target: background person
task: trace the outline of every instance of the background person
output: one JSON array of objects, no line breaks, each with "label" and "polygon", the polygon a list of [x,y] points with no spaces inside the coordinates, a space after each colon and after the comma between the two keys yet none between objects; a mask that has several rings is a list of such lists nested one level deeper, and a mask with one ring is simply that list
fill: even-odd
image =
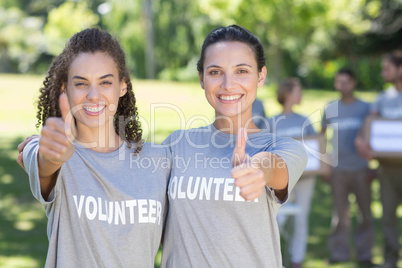
[{"label": "background person", "polygon": [[[399,255],[399,242],[398,221],[396,213],[397,208],[401,202],[402,190],[402,166],[400,162],[388,159],[379,159],[379,174],[381,199],[383,210],[382,225],[382,229],[384,236],[384,264],[380,267],[387,268],[392,268],[397,267]],[[384,81],[392,85],[383,92],[379,94],[376,100],[372,105],[370,115],[372,117],[378,117],[392,119],[402,119],[402,56],[401,52],[395,52],[385,55],[382,61],[382,74]],[[356,141],[360,154],[368,159],[372,159],[373,157],[371,149],[368,144],[359,136]]]},{"label": "background person", "polygon": [[262,101],[256,98],[252,105],[252,113],[254,122],[257,127],[261,129],[266,128],[266,115],[263,103]]},{"label": "background person", "polygon": [[[284,137],[300,138],[317,135],[307,117],[294,112],[293,107],[300,104],[302,97],[302,88],[299,79],[295,78],[291,78],[283,81],[279,86],[277,92],[277,99],[283,108],[282,113],[274,116],[269,120],[269,127],[271,131],[279,136]],[[312,197],[314,192],[315,176],[302,176],[295,186],[290,198],[300,209],[300,213],[296,214],[293,223],[293,235],[289,245],[289,251],[291,256],[292,266],[290,267],[297,268],[302,267],[303,259],[304,261],[307,246],[308,230],[308,221]],[[280,214],[281,208],[279,208],[278,223],[283,225],[287,217]],[[307,127],[303,128],[307,121]]]},{"label": "background person", "polygon": [[332,144],[333,150],[333,158],[337,160],[337,165],[334,164],[329,181],[331,186],[336,216],[333,220],[334,228],[329,240],[330,263],[347,262],[351,256],[351,251],[349,240],[351,233],[351,221],[349,213],[349,194],[354,193],[359,209],[358,226],[354,236],[354,240],[357,253],[357,258],[360,264],[371,266],[371,261],[372,255],[371,251],[374,240],[374,230],[371,209],[371,184],[369,178],[368,163],[364,158],[360,157],[355,147],[354,142],[365,119],[369,112],[369,104],[358,99],[354,96],[354,92],[356,85],[356,79],[354,73],[349,69],[340,69],[335,76],[334,87],[341,95],[340,100],[333,101],[326,106],[322,122],[322,133],[325,133],[329,125],[333,130]]}]

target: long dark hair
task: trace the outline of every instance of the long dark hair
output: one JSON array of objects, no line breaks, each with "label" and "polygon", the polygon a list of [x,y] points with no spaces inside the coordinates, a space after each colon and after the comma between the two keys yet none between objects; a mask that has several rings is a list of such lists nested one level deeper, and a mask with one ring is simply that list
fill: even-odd
[{"label": "long dark hair", "polygon": [[202,46],[201,53],[200,57],[197,63],[197,69],[200,73],[204,71],[204,66],[205,54],[206,50],[209,46],[219,42],[240,42],[248,45],[254,52],[257,63],[258,71],[262,72],[262,69],[265,65],[265,61],[264,50],[262,45],[258,38],[254,36],[251,32],[244,28],[237,25],[232,25],[225,27],[219,27],[210,32],[204,41]]},{"label": "long dark hair", "polygon": [[[37,106],[38,109],[37,116],[38,121],[36,125],[37,128],[45,124],[48,117],[61,117],[61,113],[58,100],[63,87],[67,85],[68,71],[73,60],[81,53],[91,53],[100,52],[107,53],[114,61],[117,67],[120,81],[124,81],[127,85],[127,93],[119,99],[117,110],[114,116],[114,127],[116,134],[120,136],[127,144],[131,149],[131,141],[137,144],[135,151],[136,154],[141,150],[142,138],[142,131],[139,120],[135,96],[133,91],[128,69],[126,65],[126,56],[118,41],[107,32],[96,28],[90,28],[75,34],[69,41],[61,54],[54,58],[51,64],[47,75],[40,90],[40,94]],[[123,129],[120,124],[125,124]]]}]

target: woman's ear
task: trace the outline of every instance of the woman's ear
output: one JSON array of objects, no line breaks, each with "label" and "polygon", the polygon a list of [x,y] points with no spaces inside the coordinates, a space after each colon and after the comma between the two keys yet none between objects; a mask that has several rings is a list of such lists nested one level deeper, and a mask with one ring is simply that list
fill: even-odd
[{"label": "woman's ear", "polygon": [[205,91],[203,78],[203,73],[201,72],[199,72],[199,76],[201,88],[202,87]]},{"label": "woman's ear", "polygon": [[120,97],[123,97],[127,92],[127,83],[123,80],[124,81],[120,83],[120,89],[121,87],[120,93]]},{"label": "woman's ear", "polygon": [[265,66],[261,69],[261,72],[259,72],[258,85],[256,86],[261,87],[265,84],[266,74],[267,76],[267,70]]}]

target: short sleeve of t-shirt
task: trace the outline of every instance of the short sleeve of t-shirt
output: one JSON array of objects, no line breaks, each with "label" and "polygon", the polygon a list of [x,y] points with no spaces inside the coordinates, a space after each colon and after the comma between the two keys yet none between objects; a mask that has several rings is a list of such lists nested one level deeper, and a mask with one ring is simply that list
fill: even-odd
[{"label": "short sleeve of t-shirt", "polygon": [[331,101],[326,105],[324,110],[322,119],[321,124],[322,129],[326,129],[330,123],[330,121],[329,119],[337,116],[338,114],[338,108],[337,101]]},{"label": "short sleeve of t-shirt", "polygon": [[306,166],[307,162],[307,155],[303,146],[300,142],[295,140],[291,138],[281,138],[277,137],[272,148],[266,148],[265,152],[266,151],[279,155],[285,162],[287,166],[289,178],[288,187],[288,192],[290,193],[303,172]]},{"label": "short sleeve of t-shirt", "polygon": [[48,199],[48,201],[44,200],[43,195],[42,197],[39,177],[38,160],[38,154],[39,146],[38,148],[39,137],[29,142],[25,147],[23,151],[23,160],[26,171],[29,175],[29,179],[30,187],[34,197],[44,205],[51,203],[54,199],[54,188],[52,191]]},{"label": "short sleeve of t-shirt", "polygon": [[305,135],[310,136],[312,136],[317,135],[317,134],[311,123],[309,119],[306,118],[306,122]]},{"label": "short sleeve of t-shirt", "polygon": [[380,108],[383,97],[383,96],[381,93],[371,105],[370,108],[370,112],[373,113],[378,113],[380,112]]},{"label": "short sleeve of t-shirt", "polygon": [[393,87],[387,89],[381,93],[379,95],[375,102],[371,105],[371,109],[370,109],[372,113],[376,113],[385,118],[396,119],[402,118],[402,92],[397,90]]},{"label": "short sleeve of t-shirt", "polygon": [[265,113],[265,110],[262,101],[261,101],[257,99],[253,102],[252,107],[253,120],[254,122],[258,128],[263,129],[267,128],[267,121]]},{"label": "short sleeve of t-shirt", "polygon": [[172,150],[171,152],[172,139],[173,141],[175,136],[176,136],[177,131],[178,130],[174,131],[160,144],[163,146],[167,148],[167,149],[171,154]]}]

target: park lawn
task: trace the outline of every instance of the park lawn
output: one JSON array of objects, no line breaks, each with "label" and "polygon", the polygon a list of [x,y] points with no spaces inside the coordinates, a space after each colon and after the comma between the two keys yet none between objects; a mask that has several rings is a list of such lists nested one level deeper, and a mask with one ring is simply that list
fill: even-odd
[{"label": "park lawn", "polygon": [[[32,134],[38,133],[35,128],[36,118],[36,110],[34,105],[43,77],[22,75],[0,75],[2,88],[0,92],[0,245],[0,267],[43,267],[47,250],[46,225],[47,221],[44,210],[39,203],[31,195],[26,174],[16,163],[17,154],[16,147],[24,138]],[[174,82],[133,80],[133,86],[146,141],[161,143],[174,129],[196,127],[213,123],[213,111],[205,99],[204,92],[197,83],[180,83]],[[332,202],[329,185],[321,180],[317,180],[310,218],[310,232],[305,267],[328,267],[327,239],[329,234],[332,210]],[[309,117],[315,128],[319,131],[319,124],[325,104],[337,98],[338,94],[333,91],[305,90],[302,104],[298,107],[297,111]],[[374,260],[379,263],[382,259],[382,239],[380,231],[381,206],[379,200],[377,179],[372,186],[374,199],[372,206],[376,222],[376,244],[374,250]],[[275,92],[273,88],[266,86],[258,90],[258,97],[262,99],[268,115],[272,115],[280,112],[280,107],[275,100]],[[372,101],[375,97],[375,93],[359,93],[358,96],[367,101]],[[346,264],[330,266],[346,268],[358,267],[353,261]],[[356,213],[356,205],[352,205],[351,210]],[[157,257],[157,267],[160,261],[160,252]],[[398,211],[398,215],[402,215],[402,211]],[[354,225],[357,220],[353,219]]]}]

